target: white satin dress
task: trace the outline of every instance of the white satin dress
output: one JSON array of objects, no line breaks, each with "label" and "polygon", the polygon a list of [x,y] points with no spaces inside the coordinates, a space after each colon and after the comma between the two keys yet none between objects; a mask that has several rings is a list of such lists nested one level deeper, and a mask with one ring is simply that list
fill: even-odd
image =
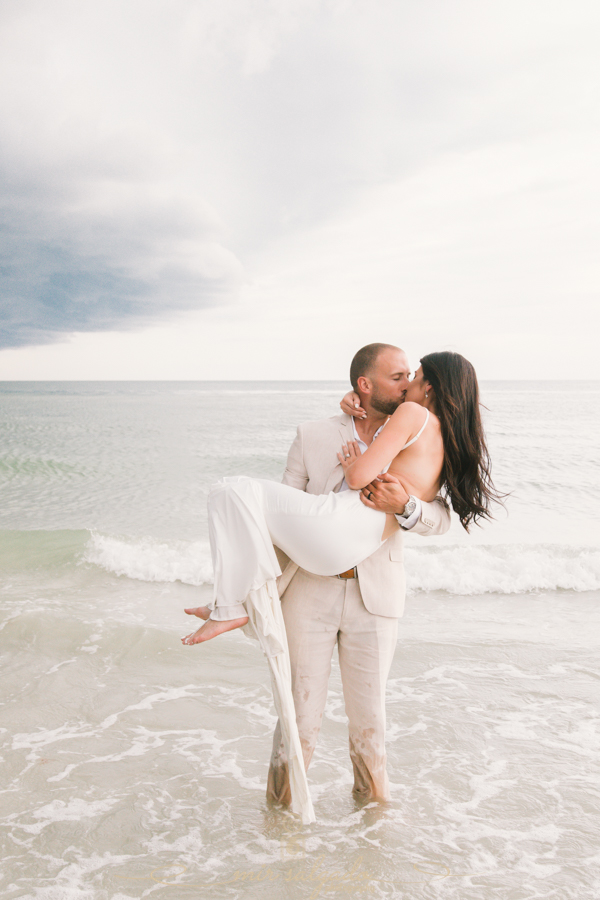
[{"label": "white satin dress", "polygon": [[[293,810],[301,815],[304,822],[314,821],[296,722],[291,686],[291,673],[285,628],[276,583],[281,572],[274,549],[275,544],[300,567],[316,575],[329,576],[340,574],[359,564],[381,546],[386,519],[385,513],[365,507],[358,491],[312,495],[286,485],[262,479],[240,476],[223,479],[211,488],[208,503],[210,540],[214,571],[214,597],[211,619],[221,621],[249,616],[249,623],[245,630],[258,639],[270,665],[275,703],[282,727],[284,743],[289,764]],[[429,412],[420,431],[406,446],[418,439],[429,420]]]},{"label": "white satin dress", "polygon": [[215,582],[213,619],[226,620],[246,615],[245,603],[249,592],[281,574],[273,546],[277,546],[302,568],[317,575],[330,576],[345,572],[379,549],[385,524],[385,514],[364,506],[357,491],[313,495],[283,484],[244,476],[224,479],[212,487],[208,500],[210,538]]}]

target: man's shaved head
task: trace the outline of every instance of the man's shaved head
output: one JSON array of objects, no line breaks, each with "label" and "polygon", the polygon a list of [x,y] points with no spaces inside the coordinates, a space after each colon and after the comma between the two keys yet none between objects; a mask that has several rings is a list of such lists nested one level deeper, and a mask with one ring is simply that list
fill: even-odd
[{"label": "man's shaved head", "polygon": [[379,355],[385,350],[391,350],[401,352],[400,348],[384,343],[372,343],[360,349],[355,355],[352,361],[350,369],[350,380],[354,391],[358,391],[358,378],[362,376],[367,376],[371,373],[375,366]]}]

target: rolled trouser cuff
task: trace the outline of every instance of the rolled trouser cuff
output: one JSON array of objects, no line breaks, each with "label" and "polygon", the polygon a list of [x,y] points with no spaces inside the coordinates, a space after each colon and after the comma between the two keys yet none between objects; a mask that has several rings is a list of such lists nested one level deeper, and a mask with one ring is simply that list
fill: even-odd
[{"label": "rolled trouser cuff", "polygon": [[245,606],[242,603],[229,606],[225,606],[217,605],[212,611],[209,618],[214,621],[226,621],[246,617],[247,613]]}]

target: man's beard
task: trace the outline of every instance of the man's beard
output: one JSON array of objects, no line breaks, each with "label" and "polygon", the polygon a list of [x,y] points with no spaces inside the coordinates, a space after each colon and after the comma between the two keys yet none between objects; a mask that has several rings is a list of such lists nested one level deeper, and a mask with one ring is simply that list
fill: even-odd
[{"label": "man's beard", "polygon": [[371,407],[378,412],[389,416],[393,414],[397,408],[404,400],[404,394],[399,400],[393,400],[389,398],[384,398],[377,393],[373,392],[371,399]]}]

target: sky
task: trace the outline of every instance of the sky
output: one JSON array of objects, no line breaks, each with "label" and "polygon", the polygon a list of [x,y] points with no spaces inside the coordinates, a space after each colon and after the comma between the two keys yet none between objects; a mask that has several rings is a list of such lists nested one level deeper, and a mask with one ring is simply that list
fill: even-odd
[{"label": "sky", "polygon": [[502,0],[198,0],[4,0],[0,8],[0,256],[1,283],[0,380],[345,379],[353,352],[374,340],[404,347],[414,369],[424,353],[451,348],[470,358],[482,379],[599,379],[600,261],[600,8],[595,0]]}]

